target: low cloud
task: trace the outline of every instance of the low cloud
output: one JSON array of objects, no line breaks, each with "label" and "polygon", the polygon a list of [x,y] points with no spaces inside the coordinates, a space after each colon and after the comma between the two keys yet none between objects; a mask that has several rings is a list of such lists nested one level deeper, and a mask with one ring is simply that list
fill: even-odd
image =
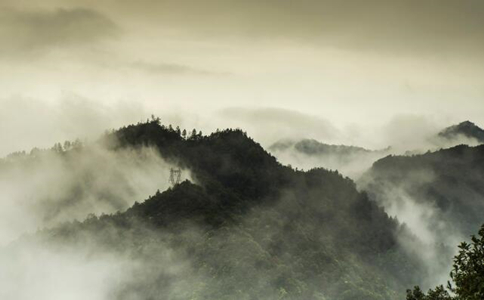
[{"label": "low cloud", "polygon": [[277,141],[282,138],[302,138],[300,137],[312,138],[324,141],[330,141],[337,138],[339,131],[326,119],[293,110],[277,108],[246,108],[236,107],[220,110],[217,116],[226,127],[241,128],[245,130],[257,141],[267,145],[267,146]]},{"label": "low cloud", "polygon": [[0,158],[12,152],[24,150],[28,151],[35,147],[43,148],[50,147],[55,143],[67,140],[84,139],[94,139],[107,130],[144,120],[150,115],[142,104],[131,101],[120,101],[112,104],[102,103],[98,100],[85,98],[74,94],[66,94],[57,101],[49,102],[41,99],[27,98],[18,96],[0,99],[0,129],[3,142],[0,146]]},{"label": "low cloud", "polygon": [[229,75],[229,73],[212,71],[198,68],[187,65],[172,63],[154,63],[148,62],[138,61],[128,65],[130,68],[141,71],[149,73],[155,75],[192,75],[215,76],[224,76]]},{"label": "low cloud", "polygon": [[[164,161],[154,148],[126,149],[115,151],[109,150],[104,144],[94,143],[79,147],[75,142],[63,148],[72,148],[65,152],[58,150],[33,150],[30,155],[26,154],[11,155],[0,161],[0,245],[13,239],[24,233],[33,231],[37,229],[76,219],[81,221],[89,214],[113,213],[127,209],[136,201],[142,201],[159,190],[165,190],[169,185],[170,164]],[[182,180],[191,178],[188,172],[184,172]]]}]

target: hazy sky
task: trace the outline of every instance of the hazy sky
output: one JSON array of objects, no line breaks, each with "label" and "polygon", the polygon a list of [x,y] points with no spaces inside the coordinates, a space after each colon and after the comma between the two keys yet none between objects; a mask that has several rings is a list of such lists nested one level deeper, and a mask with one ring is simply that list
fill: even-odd
[{"label": "hazy sky", "polygon": [[395,137],[395,130],[411,136],[415,131],[415,125],[427,124],[431,128],[469,119],[484,126],[484,1],[480,0],[301,0],[297,1],[283,0],[160,0],[46,0],[42,1],[0,0],[0,137],[3,141],[0,154],[37,146],[47,146],[59,140],[71,139],[143,119],[153,113],[172,123],[209,130],[231,126],[242,126],[263,143],[269,143],[280,137],[303,135],[330,142],[356,143],[376,147],[389,143],[386,137]]}]

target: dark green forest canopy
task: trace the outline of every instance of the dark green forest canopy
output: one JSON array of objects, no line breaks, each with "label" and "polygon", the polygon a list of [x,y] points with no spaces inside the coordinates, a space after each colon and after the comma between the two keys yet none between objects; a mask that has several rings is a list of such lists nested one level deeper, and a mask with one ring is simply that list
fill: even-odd
[{"label": "dark green forest canopy", "polygon": [[361,186],[380,202],[386,201],[380,198],[385,197],[385,191],[404,191],[416,201],[423,204],[430,205],[437,208],[436,215],[447,222],[466,237],[474,233],[481,225],[483,221],[482,217],[484,213],[484,184],[484,145],[473,147],[465,145],[460,145],[455,147],[413,156],[389,156],[376,162],[371,169],[360,181]]},{"label": "dark green forest canopy", "polygon": [[[224,130],[205,136],[196,132],[187,137],[182,135],[179,130],[161,126],[157,119],[150,122],[122,128],[107,135],[103,140],[113,151],[127,147],[154,146],[165,159],[191,172],[196,184],[185,181],[134,206],[126,211],[112,215],[92,216],[83,222],[68,223],[40,232],[37,237],[45,242],[60,245],[73,245],[94,244],[106,251],[117,251],[138,260],[149,269],[149,279],[143,277],[113,291],[114,299],[128,299],[132,295],[146,299],[368,299],[402,299],[406,287],[419,283],[426,273],[418,260],[406,254],[397,239],[397,233],[405,230],[364,194],[357,191],[354,182],[336,172],[318,169],[303,172],[281,165],[258,144],[240,130]],[[167,274],[163,263],[156,264],[168,249],[176,253],[176,258],[190,265],[190,274],[179,275]],[[172,292],[183,283],[192,287],[181,292]]]}]

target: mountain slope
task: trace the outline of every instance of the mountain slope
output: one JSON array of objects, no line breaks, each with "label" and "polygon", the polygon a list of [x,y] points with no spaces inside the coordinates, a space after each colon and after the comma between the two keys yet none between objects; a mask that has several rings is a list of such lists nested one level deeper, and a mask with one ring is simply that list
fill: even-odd
[{"label": "mountain slope", "polygon": [[[67,141],[64,146],[57,144],[51,149],[34,149],[29,153],[17,153],[0,160],[0,245],[7,243],[25,232],[29,232],[47,226],[53,226],[63,221],[82,220],[90,213],[111,213],[129,208],[137,200],[146,198],[158,189],[164,190],[169,187],[168,180],[170,165],[160,157],[157,150],[151,147],[126,147],[113,150],[104,145],[104,141],[83,144],[75,142],[73,146]],[[189,173],[185,173],[185,178],[189,178]]]},{"label": "mountain slope", "polygon": [[357,191],[354,183],[336,172],[317,169],[306,172],[296,171],[280,164],[260,146],[239,130],[227,130],[206,136],[197,134],[185,139],[174,130],[164,127],[155,121],[123,128],[105,137],[112,152],[128,147],[155,147],[166,160],[191,172],[196,184],[186,181],[133,206],[125,212],[97,217],[92,216],[83,222],[67,223],[23,239],[10,247],[16,249],[34,242],[57,252],[76,249],[89,259],[100,257],[120,257],[129,262],[123,277],[109,284],[106,299],[395,299],[404,294],[405,288],[421,281],[424,274],[420,262],[409,257],[399,243],[397,233],[404,230],[364,194]]},{"label": "mountain slope", "polygon": [[421,155],[411,156],[389,156],[376,162],[371,169],[360,182],[364,188],[372,192],[378,199],[392,200],[385,197],[387,189],[399,190],[410,196],[419,204],[427,204],[437,209],[437,214],[441,221],[449,222],[455,228],[467,236],[476,231],[484,220],[484,184],[484,146],[472,147],[461,145],[455,147]]},{"label": "mountain slope", "polygon": [[470,235],[479,229],[484,220],[484,145],[473,147],[462,145],[451,148],[414,156],[389,156],[378,161],[372,167],[358,182],[359,188],[367,190],[371,198],[384,207],[386,212],[404,222],[420,240],[434,246],[427,252],[417,251],[418,254],[428,261],[430,265],[441,265],[435,273],[443,272],[441,282],[446,282],[451,259],[456,250],[457,245],[463,240],[467,240]]}]

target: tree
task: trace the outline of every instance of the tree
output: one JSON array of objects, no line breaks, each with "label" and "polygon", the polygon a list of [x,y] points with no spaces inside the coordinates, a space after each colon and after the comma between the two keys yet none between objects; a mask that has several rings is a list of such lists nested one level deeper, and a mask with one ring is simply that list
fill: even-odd
[{"label": "tree", "polygon": [[463,242],[459,247],[460,248],[459,253],[454,259],[453,270],[451,273],[451,277],[456,287],[452,287],[449,283],[449,289],[460,297],[457,299],[474,300],[480,300],[484,299],[484,224],[480,230],[477,237],[472,235],[471,244]]},{"label": "tree", "polygon": [[[158,124],[160,123],[160,118],[155,116],[155,115],[152,114],[151,117],[151,122],[154,122]],[[149,123],[148,121],[147,123]]]},{"label": "tree", "polygon": [[78,149],[82,148],[83,144],[82,144],[81,140],[77,139],[75,141],[71,143],[71,149]]},{"label": "tree", "polygon": [[53,147],[52,146],[52,150],[59,153],[63,152],[63,149],[61,144],[59,143],[55,143]]},{"label": "tree", "polygon": [[453,270],[449,273],[454,284],[448,283],[448,290],[455,296],[451,296],[448,291],[441,286],[436,287],[434,290],[429,290],[426,296],[417,285],[413,290],[407,290],[407,300],[480,300],[484,299],[484,225],[482,225],[477,237],[472,235],[470,244],[465,242],[461,243],[459,252],[454,258]]},{"label": "tree", "polygon": [[187,136],[187,132],[185,128],[182,132],[182,136],[185,140]]},{"label": "tree", "polygon": [[411,290],[407,290],[407,300],[451,300],[453,299],[449,294],[444,288],[442,285],[437,287],[436,286],[435,290],[429,290],[428,294],[426,296],[417,285],[416,287],[415,287],[413,291]]}]

